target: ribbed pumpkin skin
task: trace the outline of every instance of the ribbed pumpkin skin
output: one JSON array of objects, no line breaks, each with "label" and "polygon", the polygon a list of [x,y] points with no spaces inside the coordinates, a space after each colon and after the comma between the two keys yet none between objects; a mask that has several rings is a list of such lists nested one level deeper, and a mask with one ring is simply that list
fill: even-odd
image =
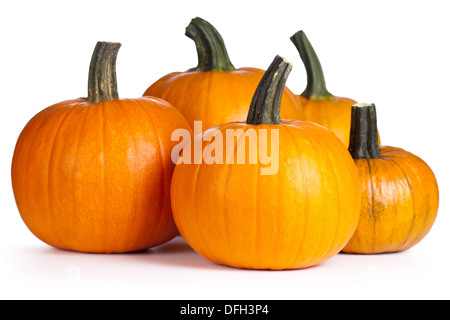
[{"label": "ribbed pumpkin skin", "polygon": [[176,142],[171,142],[171,132],[177,128],[190,128],[180,112],[166,102],[156,98],[120,99],[92,104],[82,98],[59,103],[42,111],[29,121],[18,139],[12,163],[12,183],[18,209],[26,225],[39,239],[56,248],[85,252],[114,253],[144,250],[170,240],[178,234],[171,214],[170,199],[170,183],[174,165],[171,159],[171,149]]},{"label": "ribbed pumpkin skin", "polygon": [[[203,129],[205,130],[212,127],[236,121],[245,121],[248,114],[248,108],[259,82],[264,74],[264,70],[253,68],[241,68],[236,70],[223,72],[213,71],[175,72],[167,75],[158,80],[145,91],[144,96],[153,96],[161,98],[169,102],[182,112],[192,127],[194,121],[202,121]],[[297,97],[286,86],[281,103],[281,117],[284,119],[297,120],[302,118],[301,110],[297,103]]]},{"label": "ribbed pumpkin skin", "polygon": [[299,101],[303,114],[302,120],[314,122],[327,128],[333,131],[342,142],[348,147],[350,138],[351,114],[352,105],[357,102],[349,98],[333,96],[332,99],[327,100],[315,99],[308,99],[301,96],[298,96]]},{"label": "ribbed pumpkin skin", "polygon": [[[233,123],[218,127],[225,138],[227,129],[243,129],[232,148],[237,150],[245,143],[244,132],[256,128],[260,139],[262,129],[279,129],[279,171],[273,175],[260,175],[260,169],[265,166],[260,163],[247,164],[177,164],[172,181],[171,196],[174,218],[181,234],[188,244],[201,255],[216,263],[239,268],[276,270],[305,268],[321,263],[337,254],[352,236],[358,222],[360,206],[360,182],[353,160],[340,140],[328,130],[313,123],[297,121],[288,121],[280,125],[248,125],[244,123]],[[247,157],[258,152],[253,148],[250,152],[247,145]],[[269,138],[267,150],[271,150],[271,143]],[[204,143],[204,149],[210,144]],[[227,153],[225,144],[223,153]]]},{"label": "ribbed pumpkin skin", "polygon": [[362,188],[362,208],[360,220],[354,235],[342,251],[349,253],[376,254],[376,253],[405,251],[417,244],[428,234],[435,221],[438,209],[439,193],[436,179],[432,171],[426,163],[418,157],[400,148],[381,146],[381,157],[377,159],[361,159],[355,160],[361,178]]}]

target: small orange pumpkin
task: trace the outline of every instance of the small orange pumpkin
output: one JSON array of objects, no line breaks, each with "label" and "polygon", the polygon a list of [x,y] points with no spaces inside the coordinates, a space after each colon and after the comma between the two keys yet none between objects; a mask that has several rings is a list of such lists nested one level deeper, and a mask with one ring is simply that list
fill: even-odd
[{"label": "small orange pumpkin", "polygon": [[[186,35],[195,41],[198,57],[198,66],[185,72],[174,72],[164,76],[154,83],[145,91],[144,95],[159,97],[169,102],[181,111],[192,127],[194,121],[201,121],[204,129],[234,121],[245,121],[253,94],[264,73],[261,69],[248,67],[236,69],[230,61],[224,42],[220,34],[209,22],[197,17],[191,21],[186,30]],[[286,119],[299,119],[300,115],[296,97],[287,87],[284,93],[281,114]]]},{"label": "small orange pumpkin", "polygon": [[[218,161],[204,161],[195,163],[183,154],[175,168],[171,190],[171,196],[174,218],[181,235],[191,247],[204,257],[216,263],[240,268],[259,269],[297,269],[316,265],[336,255],[350,239],[357,225],[360,208],[360,183],[356,168],[350,155],[340,140],[329,130],[311,122],[280,120],[280,101],[287,76],[291,69],[291,64],[277,56],[263,77],[252,101],[246,122],[233,122],[207,130],[195,138],[193,145],[207,141],[201,150],[203,158],[211,154],[222,154],[225,158]],[[261,150],[270,150],[271,158],[269,164]],[[239,150],[243,151],[239,158]]]},{"label": "small orange pumpkin", "polygon": [[377,129],[376,110],[374,104],[356,104],[352,110],[352,130],[349,150],[353,157],[361,177],[362,195],[362,201],[360,221],[354,235],[342,251],[349,253],[372,254],[379,253],[404,251],[419,243],[429,232],[435,221],[438,209],[439,193],[437,182],[433,172],[423,160],[411,153],[397,147],[379,146],[377,139]]},{"label": "small orange pumpkin", "polygon": [[116,56],[121,44],[98,42],[92,58],[89,77],[89,97],[61,102],[45,109],[32,118],[25,127],[18,138],[12,162],[12,184],[18,209],[25,223],[32,233],[46,243],[57,248],[85,252],[105,253],[139,251],[161,244],[175,237],[178,233],[171,214],[170,197],[170,183],[174,164],[171,159],[171,150],[174,144],[171,140],[172,131],[178,128],[191,129],[180,112],[168,103],[158,98],[146,97],[135,99],[119,99],[115,72]]},{"label": "small orange pumpkin", "polygon": [[292,36],[291,40],[294,44],[299,52],[307,73],[307,86],[303,93],[298,97],[302,112],[302,120],[311,121],[326,127],[334,132],[343,142],[347,147],[349,143],[351,110],[352,106],[356,101],[349,98],[335,96],[328,91],[326,87],[325,79],[321,64],[313,47],[303,31],[299,31]]}]

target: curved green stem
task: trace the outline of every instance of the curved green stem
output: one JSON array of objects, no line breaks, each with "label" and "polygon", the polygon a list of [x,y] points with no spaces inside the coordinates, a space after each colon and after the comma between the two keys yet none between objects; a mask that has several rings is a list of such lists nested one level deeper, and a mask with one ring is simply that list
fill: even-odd
[{"label": "curved green stem", "polygon": [[283,58],[277,55],[263,76],[258,86],[251,102],[250,108],[246,123],[255,125],[264,124],[281,124],[283,123],[280,117],[281,98],[283,93],[288,76],[292,69],[292,64]]},{"label": "curved green stem", "polygon": [[194,41],[197,49],[198,59],[198,66],[189,70],[190,71],[231,71],[235,69],[229,58],[223,39],[219,33],[209,22],[197,17],[191,20],[190,24],[186,27],[186,35]]},{"label": "curved green stem", "polygon": [[96,46],[92,57],[89,71],[88,92],[88,96],[87,101],[93,103],[98,103],[102,101],[107,101],[117,99],[119,98],[117,85],[116,70],[116,61],[118,52],[121,46],[121,43],[103,42],[98,42]]},{"label": "curved green stem", "polygon": [[299,52],[307,73],[307,86],[305,90],[301,95],[309,99],[323,100],[332,99],[333,95],[327,90],[323,71],[320,62],[314,49],[303,31],[299,31],[290,38]]},{"label": "curved green stem", "polygon": [[359,103],[352,106],[350,139],[349,151],[354,159],[373,159],[381,157],[381,151],[378,142],[378,136],[377,123],[376,108],[374,104]]}]

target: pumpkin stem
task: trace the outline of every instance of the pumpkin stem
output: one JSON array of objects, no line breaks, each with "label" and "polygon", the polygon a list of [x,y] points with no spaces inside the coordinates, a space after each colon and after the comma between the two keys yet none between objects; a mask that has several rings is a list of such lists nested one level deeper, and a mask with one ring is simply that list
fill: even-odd
[{"label": "pumpkin stem", "polygon": [[98,42],[96,46],[90,63],[88,87],[88,96],[87,101],[91,103],[98,103],[102,101],[107,101],[117,99],[119,98],[117,85],[116,70],[116,61],[118,52],[121,46],[121,43],[103,42]]},{"label": "pumpkin stem", "polygon": [[352,106],[349,151],[354,159],[373,159],[381,157],[381,151],[378,142],[377,117],[376,112],[376,108],[374,104],[359,103]]},{"label": "pumpkin stem", "polygon": [[301,30],[293,35],[290,39],[294,44],[299,52],[307,73],[307,86],[305,91],[300,95],[308,99],[323,100],[328,100],[333,98],[333,95],[327,90],[323,70],[320,62],[315,51],[304,32]]},{"label": "pumpkin stem", "polygon": [[191,20],[190,24],[186,27],[186,36],[192,39],[195,43],[197,49],[198,59],[198,66],[189,70],[190,71],[231,71],[235,69],[229,58],[223,39],[217,30],[208,22],[198,17]]},{"label": "pumpkin stem", "polygon": [[263,76],[252,99],[249,112],[246,123],[255,125],[264,124],[281,124],[283,123],[280,117],[280,113],[281,101],[285,86],[288,76],[292,69],[292,64],[283,58],[277,55]]}]

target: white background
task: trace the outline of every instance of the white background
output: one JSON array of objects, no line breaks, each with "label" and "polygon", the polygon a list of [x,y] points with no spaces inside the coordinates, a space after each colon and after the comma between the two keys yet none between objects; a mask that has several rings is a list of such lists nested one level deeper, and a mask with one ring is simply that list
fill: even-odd
[{"label": "white background", "polygon": [[[0,1],[1,48],[0,53],[1,131],[0,185],[2,208],[0,218],[0,298],[5,299],[396,299],[450,299],[449,213],[449,140],[450,94],[450,9],[446,0],[409,1],[316,1],[234,1],[132,1],[21,1]],[[303,270],[274,272],[241,270],[215,265],[195,253],[179,238],[157,248],[138,254],[114,255],[94,255],[65,252],[48,247],[31,234],[22,221],[16,207],[11,187],[10,166],[16,139],[28,120],[42,109],[60,101],[86,96],[88,69],[93,49],[98,40],[122,42],[117,68],[120,97],[138,98],[152,82],[171,71],[184,71],[198,63],[194,43],[184,35],[185,28],[196,15],[212,23],[223,36],[232,61],[236,67],[267,67],[277,53],[294,63],[294,67],[287,84],[296,94],[302,93],[306,83],[305,72],[299,56],[289,37],[301,29],[305,31],[321,59],[329,90],[335,95],[349,97],[361,102],[374,102],[377,106],[380,132],[383,144],[401,147],[419,156],[427,162],[437,176],[441,197],[438,218],[431,232],[419,245],[404,253],[369,256],[338,255],[319,266]]]}]

